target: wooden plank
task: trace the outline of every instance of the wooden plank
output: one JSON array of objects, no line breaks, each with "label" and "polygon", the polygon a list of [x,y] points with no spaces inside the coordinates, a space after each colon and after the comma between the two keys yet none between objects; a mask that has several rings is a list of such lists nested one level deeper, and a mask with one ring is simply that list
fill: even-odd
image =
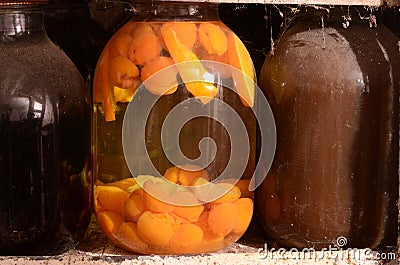
[{"label": "wooden plank", "polygon": [[[296,265],[300,264],[309,265],[317,265],[321,264],[332,265],[380,265],[382,260],[379,257],[379,253],[375,251],[367,255],[363,254],[366,250],[357,250],[353,249],[347,253],[345,250],[326,252],[317,251],[312,255],[302,255],[301,252],[286,251],[285,253],[271,250],[267,251],[265,247],[264,239],[261,232],[254,221],[246,233],[239,242],[217,252],[203,255],[139,255],[125,251],[117,247],[107,239],[96,223],[94,216],[85,236],[79,245],[74,249],[55,256],[34,256],[30,257],[26,256],[0,256],[0,265],[51,265],[74,264],[113,265],[134,265],[153,264],[176,265],[208,264],[223,265],[229,264],[242,265],[256,264],[281,265]],[[397,262],[393,257],[385,260]],[[263,251],[259,252],[261,247]]]},{"label": "wooden plank", "polygon": [[[241,4],[239,3],[262,4],[288,4],[311,5],[352,5],[373,6],[380,6],[384,4],[389,4],[394,6],[396,5],[400,5],[400,0],[204,0],[191,0],[191,2],[199,2],[222,3],[234,3]],[[174,0],[177,1],[187,2],[189,0]]]}]

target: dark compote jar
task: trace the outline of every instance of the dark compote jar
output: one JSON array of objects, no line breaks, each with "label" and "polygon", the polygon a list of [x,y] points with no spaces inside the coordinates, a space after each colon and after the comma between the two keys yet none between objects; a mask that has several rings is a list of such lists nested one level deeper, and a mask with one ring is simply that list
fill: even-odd
[{"label": "dark compote jar", "polygon": [[400,57],[397,38],[372,14],[359,14],[353,7],[346,10],[332,9],[327,13],[315,12],[303,13],[295,18],[276,43],[275,49],[267,57],[260,76],[260,85],[268,97],[276,121],[277,131],[277,146],[275,159],[268,176],[256,192],[257,214],[264,229],[270,237],[287,247],[309,247],[322,248],[330,246],[368,248],[383,248],[396,246],[398,230],[399,130]]},{"label": "dark compote jar", "polygon": [[91,217],[92,190],[90,150],[90,98],[80,73],[68,57],[54,44],[48,38],[44,27],[42,7],[43,1],[1,1],[0,6],[0,162],[0,255],[39,255],[56,254],[73,247],[84,234]]}]

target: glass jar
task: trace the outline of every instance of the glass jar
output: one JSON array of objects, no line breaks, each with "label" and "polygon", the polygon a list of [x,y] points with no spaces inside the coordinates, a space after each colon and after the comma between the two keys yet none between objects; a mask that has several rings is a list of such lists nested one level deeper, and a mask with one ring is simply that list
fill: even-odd
[{"label": "glass jar", "polygon": [[286,247],[310,247],[321,248],[334,247],[383,248],[397,245],[398,210],[399,116],[400,58],[397,43],[398,39],[372,14],[352,13],[353,8],[349,8],[349,12],[331,8],[329,14],[317,12],[303,13],[295,18],[276,43],[275,48],[267,57],[260,75],[260,87],[265,91],[275,117],[277,129],[277,146],[274,163],[267,177],[256,192],[256,211],[261,224],[268,235]]},{"label": "glass jar", "polygon": [[[95,73],[93,98],[95,126],[93,130],[95,139],[95,210],[98,224],[110,239],[117,245],[127,250],[142,253],[202,253],[216,251],[238,240],[246,230],[253,215],[253,194],[248,188],[255,166],[255,142],[256,120],[252,108],[254,104],[254,67],[248,52],[237,36],[219,20],[217,5],[208,3],[181,3],[157,1],[153,3],[139,3],[134,6],[135,16],[111,38],[100,56]],[[236,131],[245,132],[245,136],[237,136]]]},{"label": "glass jar", "polygon": [[44,26],[41,2],[11,1],[13,5],[3,1],[0,6],[0,187],[0,255],[40,255],[57,254],[73,247],[84,234],[91,218],[92,186],[90,148],[90,97],[79,72],[69,58],[55,45],[48,39]]}]

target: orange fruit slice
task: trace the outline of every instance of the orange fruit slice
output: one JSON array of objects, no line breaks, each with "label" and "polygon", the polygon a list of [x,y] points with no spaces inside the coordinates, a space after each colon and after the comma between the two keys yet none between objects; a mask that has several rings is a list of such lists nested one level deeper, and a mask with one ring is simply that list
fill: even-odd
[{"label": "orange fruit slice", "polygon": [[114,99],[111,95],[111,89],[109,79],[109,55],[110,45],[107,44],[102,53],[96,66],[94,81],[93,88],[93,97],[95,102],[102,102],[103,107],[105,115],[105,121],[115,121],[115,104]]},{"label": "orange fruit slice", "polygon": [[[203,104],[207,104],[211,99],[215,97],[219,90],[211,83],[212,75],[207,71],[199,60],[195,53],[194,53],[180,41],[171,25],[165,24],[160,29],[164,42],[172,58],[177,65],[179,73],[188,91],[197,98],[200,99]],[[210,81],[204,81],[206,77],[210,78]]]},{"label": "orange fruit slice", "polygon": [[252,107],[254,106],[255,88],[255,76],[254,67],[250,56],[245,46],[239,38],[231,31],[228,36],[228,43],[229,41],[228,49],[229,61],[230,65],[238,69],[240,72],[236,71],[232,71],[232,76],[235,84],[236,90],[239,95],[241,100],[245,106]]},{"label": "orange fruit slice", "polygon": [[216,54],[220,56],[226,52],[228,44],[227,43],[227,38],[225,34],[219,26],[211,23],[201,23],[198,30],[200,42],[205,49],[210,54]]},{"label": "orange fruit slice", "polygon": [[184,45],[189,48],[192,48],[197,40],[197,28],[195,24],[191,22],[177,22],[175,23],[170,23],[170,25],[176,33],[178,38],[182,43]]}]

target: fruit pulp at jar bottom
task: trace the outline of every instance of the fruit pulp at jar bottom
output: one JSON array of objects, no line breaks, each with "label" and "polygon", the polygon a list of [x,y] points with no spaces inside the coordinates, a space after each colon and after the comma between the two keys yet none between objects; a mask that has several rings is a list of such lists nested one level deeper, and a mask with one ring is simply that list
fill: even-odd
[{"label": "fruit pulp at jar bottom", "polygon": [[[73,112],[61,114],[58,118],[58,124],[51,122],[44,124],[47,118],[40,117],[40,112],[27,108],[31,103],[31,98],[25,97],[0,97],[0,219],[0,223],[4,224],[0,229],[0,253],[6,254],[23,253],[28,254],[49,253],[58,252],[58,248],[65,248],[66,243],[73,245],[76,238],[82,236],[85,228],[90,219],[90,199],[91,193],[87,171],[89,161],[85,158],[88,151],[88,145],[84,143],[87,138],[82,135],[88,127],[79,115]],[[26,107],[28,114],[21,113]]]},{"label": "fruit pulp at jar bottom", "polygon": [[[101,112],[102,104],[96,104],[94,114],[95,125],[96,153],[95,157],[97,168],[96,176],[98,185],[95,189],[95,208],[98,222],[104,231],[118,246],[131,251],[145,253],[201,253],[214,251],[222,248],[238,240],[245,231],[251,219],[253,211],[253,194],[248,191],[249,180],[254,167],[255,139],[250,139],[251,148],[249,161],[244,173],[245,179],[239,180],[236,186],[228,194],[234,193],[233,197],[229,199],[219,208],[220,201],[208,203],[201,206],[204,210],[197,209],[197,214],[188,219],[177,214],[172,210],[170,205],[163,205],[170,210],[157,209],[159,212],[149,210],[147,198],[143,191],[127,191],[135,184],[124,158],[121,135],[124,114],[128,103],[118,103],[116,121],[106,122]],[[197,148],[200,139],[207,136],[212,138],[216,142],[217,150],[216,158],[205,170],[210,180],[216,178],[226,166],[230,150],[229,137],[221,125],[209,118],[193,119],[181,129],[180,136],[180,146],[183,153],[193,160],[200,154]],[[163,173],[173,166],[165,156],[162,149],[160,133],[165,117],[178,102],[188,97],[188,93],[178,89],[174,94],[162,96],[151,111],[146,126],[146,133],[145,137],[147,150],[154,165],[159,172]],[[152,220],[159,225],[166,225],[165,233],[172,232],[164,237],[172,236],[169,241],[163,245],[159,242],[155,242],[147,238],[146,232],[141,231],[142,227],[138,223],[142,214],[148,221]],[[250,108],[244,108],[238,96],[231,91],[221,93],[221,99],[229,99],[232,106],[238,106],[238,112],[251,136],[255,129],[255,120]],[[184,238],[192,239],[197,242],[185,242],[189,245],[176,248],[173,237],[179,237],[179,233],[188,233]],[[218,223],[215,219],[222,221],[234,219],[232,223],[222,225],[229,231],[219,232]],[[136,217],[132,219],[129,208],[138,210]],[[135,97],[143,93],[150,93],[142,88]],[[162,238],[163,229],[159,228],[158,232]],[[104,193],[108,199],[102,200]],[[140,157],[134,158],[140,162]],[[106,201],[112,201],[111,205]],[[196,196],[191,194],[191,198]]]}]

